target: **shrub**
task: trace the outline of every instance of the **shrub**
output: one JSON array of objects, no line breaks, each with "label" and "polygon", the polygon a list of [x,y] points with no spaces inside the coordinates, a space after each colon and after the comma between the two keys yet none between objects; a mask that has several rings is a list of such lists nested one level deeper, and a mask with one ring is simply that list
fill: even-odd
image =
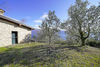
[{"label": "shrub", "polygon": [[95,47],[100,47],[100,41],[92,40],[88,41],[87,40],[86,45],[87,45]]}]

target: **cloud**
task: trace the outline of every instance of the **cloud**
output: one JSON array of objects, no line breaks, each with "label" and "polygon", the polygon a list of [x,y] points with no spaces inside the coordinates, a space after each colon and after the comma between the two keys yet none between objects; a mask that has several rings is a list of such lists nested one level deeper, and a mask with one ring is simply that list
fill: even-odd
[{"label": "cloud", "polygon": [[33,21],[33,22],[38,23],[42,23],[42,20],[46,18],[47,16],[48,18],[48,14],[46,13],[45,13],[38,19]]},{"label": "cloud", "polygon": [[32,22],[38,23],[42,23],[42,20],[35,20]]},{"label": "cloud", "polygon": [[35,25],[34,28],[37,29],[42,29],[38,26],[40,25]]},{"label": "cloud", "polygon": [[67,31],[64,29],[60,29],[60,31]]},{"label": "cloud", "polygon": [[42,14],[44,15],[39,18],[44,19],[48,17],[48,14]]},{"label": "cloud", "polygon": [[65,29],[57,28],[61,31],[67,31]]}]

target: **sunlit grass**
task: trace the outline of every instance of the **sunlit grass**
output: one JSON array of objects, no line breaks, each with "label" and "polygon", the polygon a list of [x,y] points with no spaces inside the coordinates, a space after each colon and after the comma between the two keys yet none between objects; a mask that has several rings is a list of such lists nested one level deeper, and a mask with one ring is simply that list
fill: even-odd
[{"label": "sunlit grass", "polygon": [[1,47],[0,49],[0,53],[4,52],[5,51],[9,49],[5,47]]},{"label": "sunlit grass", "polygon": [[42,43],[35,42],[31,43],[21,44],[10,46],[8,47],[13,48],[24,48],[29,47],[33,47],[41,45],[45,45],[45,43]]}]

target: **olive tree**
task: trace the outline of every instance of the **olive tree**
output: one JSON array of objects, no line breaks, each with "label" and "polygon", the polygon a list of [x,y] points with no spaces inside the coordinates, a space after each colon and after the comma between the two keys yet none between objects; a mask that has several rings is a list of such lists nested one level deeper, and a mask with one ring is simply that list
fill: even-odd
[{"label": "olive tree", "polygon": [[56,37],[56,35],[59,31],[60,20],[59,20],[55,14],[55,11],[52,12],[50,11],[49,10],[48,17],[44,19],[40,27],[43,32],[43,33],[48,40],[49,44],[51,44],[52,39],[55,35]]},{"label": "olive tree", "polygon": [[100,6],[96,7],[98,6],[89,6],[88,7],[89,3],[87,0],[85,1],[80,0],[76,0],[75,4],[73,6],[72,4],[68,11],[69,18],[68,19],[65,23],[62,24],[64,29],[66,29],[67,35],[71,36],[76,39],[79,39],[81,41],[81,45],[84,46],[85,44],[86,39],[89,38],[90,34],[93,32],[94,32],[95,29],[99,27],[95,25],[99,22],[98,21],[100,16]]}]

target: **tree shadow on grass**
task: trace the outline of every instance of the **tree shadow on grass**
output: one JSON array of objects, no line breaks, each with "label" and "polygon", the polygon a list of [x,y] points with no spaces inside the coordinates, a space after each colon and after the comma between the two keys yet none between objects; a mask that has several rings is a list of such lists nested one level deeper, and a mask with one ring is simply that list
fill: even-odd
[{"label": "tree shadow on grass", "polygon": [[61,49],[69,48],[67,49],[71,50],[74,50],[78,52],[82,52],[81,48],[83,47],[81,46],[62,46],[60,47],[56,47],[56,50]]},{"label": "tree shadow on grass", "polygon": [[16,48],[12,48],[8,50],[3,53],[0,53],[0,67],[3,67],[4,65],[11,64],[19,64],[27,66],[30,66],[37,63],[46,64],[50,63],[54,63],[56,59],[57,60],[61,59],[62,60],[66,58],[68,57],[64,55],[60,58],[58,57],[59,56],[57,55],[62,53],[64,48],[67,48],[71,50],[73,49],[77,51],[81,51],[80,50],[79,48],[81,47],[73,46],[66,46],[60,47],[62,46],[58,47],[54,47],[56,48],[50,47],[47,45],[42,45],[40,46],[30,47],[19,49]]}]

